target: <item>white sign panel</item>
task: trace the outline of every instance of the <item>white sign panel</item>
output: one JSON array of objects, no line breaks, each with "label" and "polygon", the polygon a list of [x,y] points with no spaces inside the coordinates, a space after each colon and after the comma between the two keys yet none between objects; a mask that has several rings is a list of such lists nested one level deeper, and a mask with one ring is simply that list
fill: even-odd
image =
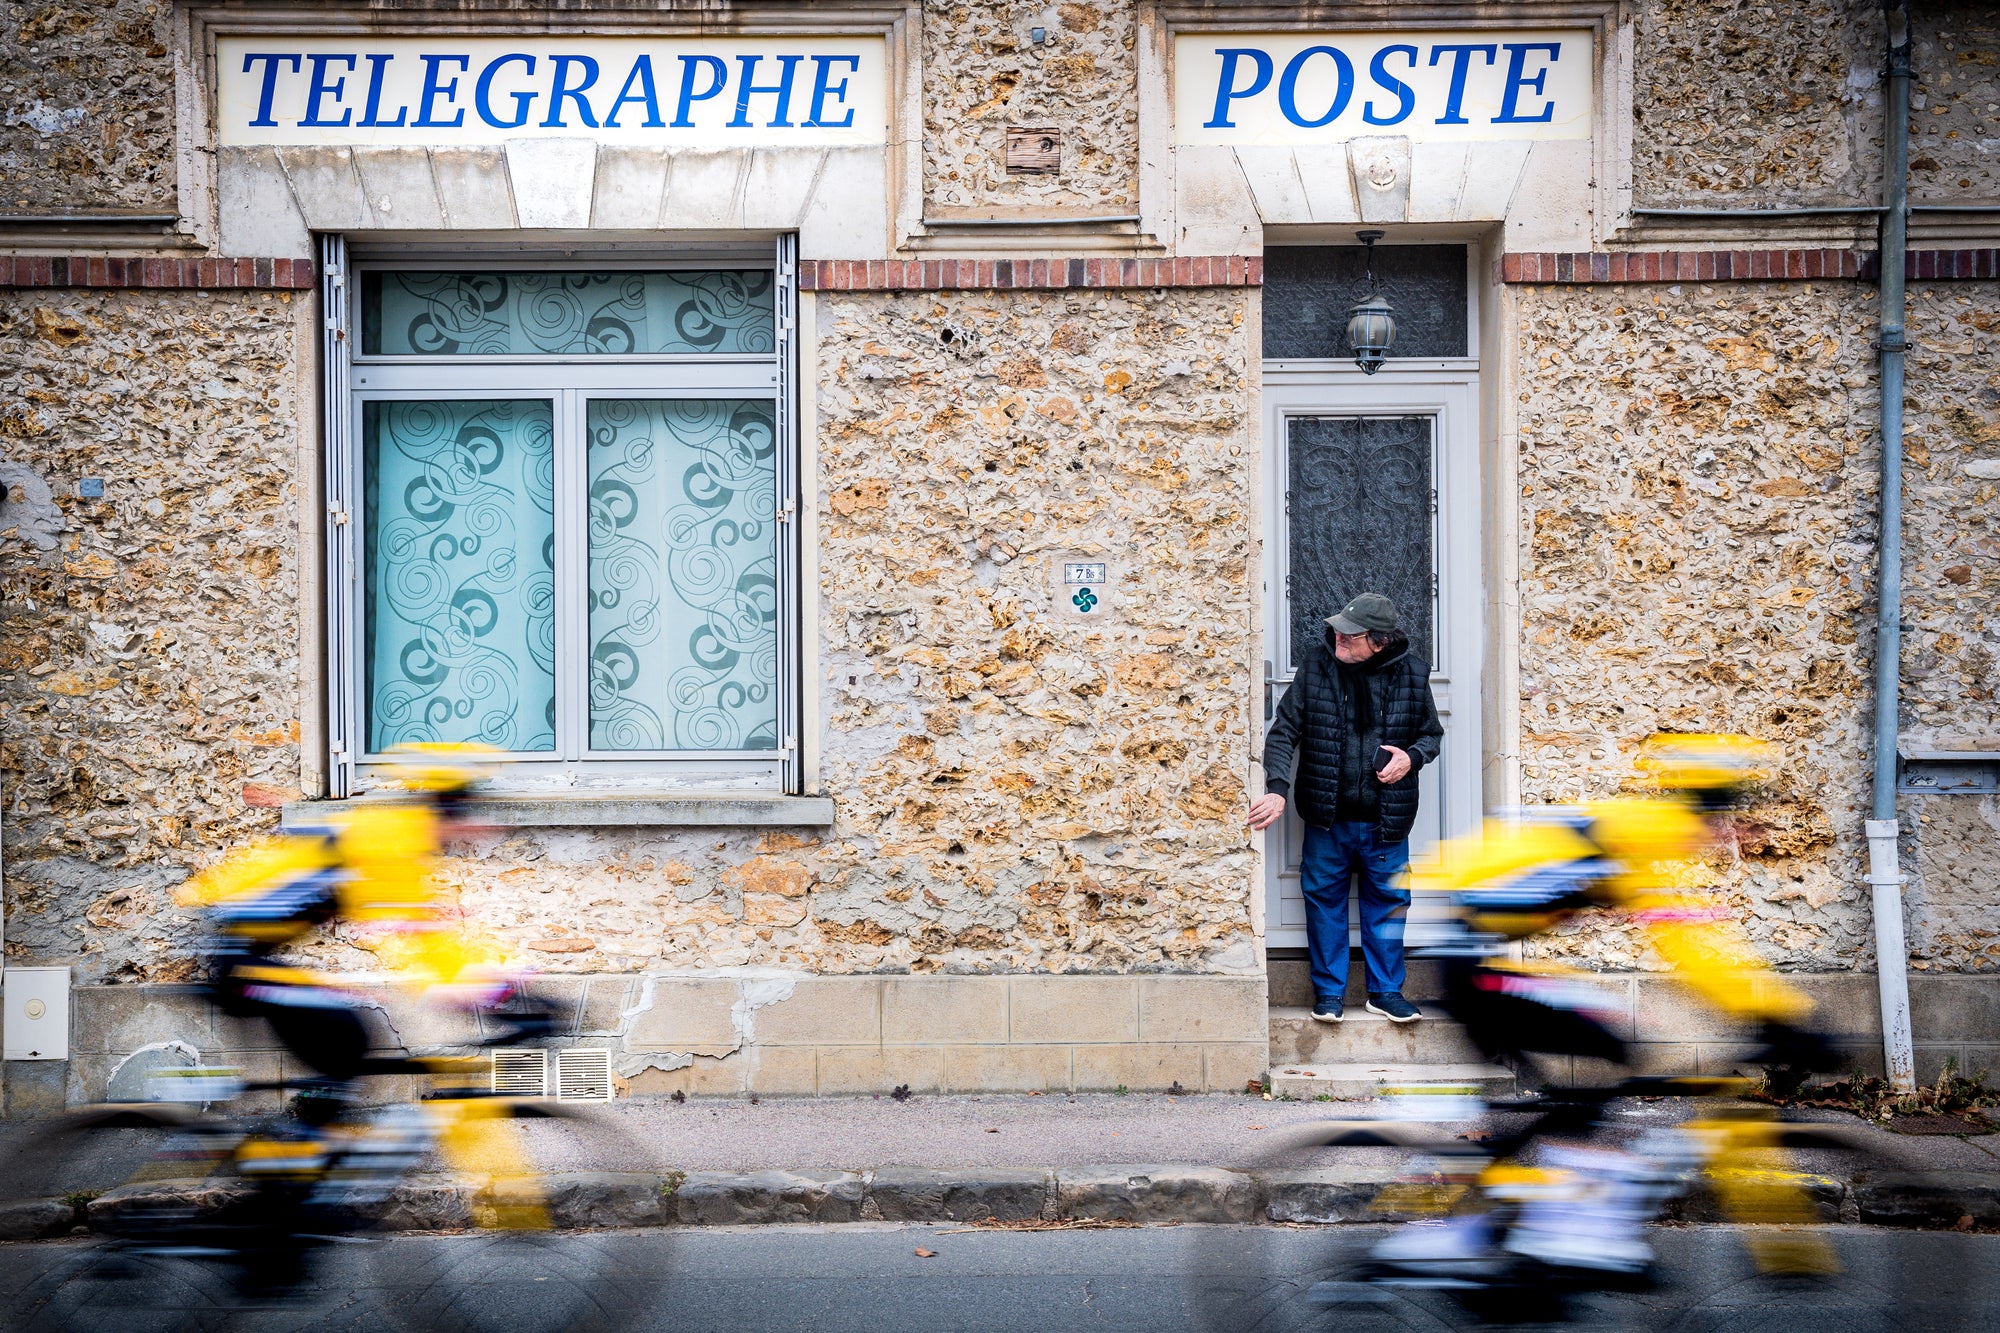
[{"label": "white sign panel", "polygon": [[678,147],[877,145],[886,142],[886,46],[881,38],[859,37],[379,37],[359,34],[350,37],[226,36],[217,41],[219,141],[227,145],[467,145],[527,138],[587,138],[609,143]]},{"label": "white sign panel", "polygon": [[1421,31],[1356,34],[1180,34],[1174,47],[1177,142],[1198,145],[1293,145],[1333,143],[1366,136],[1397,136],[1419,141],[1457,141],[1588,138],[1592,130],[1593,38],[1588,30]]}]

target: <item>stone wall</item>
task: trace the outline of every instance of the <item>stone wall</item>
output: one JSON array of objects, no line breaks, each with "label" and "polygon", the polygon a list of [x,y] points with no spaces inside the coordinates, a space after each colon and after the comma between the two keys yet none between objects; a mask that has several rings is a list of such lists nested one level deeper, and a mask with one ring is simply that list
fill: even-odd
[{"label": "stone wall", "polygon": [[1879,0],[1793,0],[1780,4],[1713,0],[1651,0],[1637,7],[1633,130],[1635,199],[1641,207],[1723,203],[1739,197],[1745,206],[1872,201],[1879,193],[1879,155],[1865,145],[1879,143],[1882,30]]},{"label": "stone wall", "polygon": [[[1241,385],[1249,353],[1240,291],[822,297],[820,367],[825,785],[841,812],[832,835],[615,829],[521,832],[446,865],[446,891],[516,955],[558,972],[763,966],[810,970],[1255,970],[1248,916],[1254,864],[1241,823],[1248,752],[1252,436]],[[287,297],[57,293],[14,298],[1,328],[19,402],[3,423],[21,488],[5,583],[4,668],[10,953],[24,961],[77,963],[82,979],[178,977],[187,970],[188,921],[165,906],[170,885],[270,819],[258,805],[298,793],[296,405],[285,394],[299,302]],[[1052,562],[1063,551],[1102,553],[1120,569],[1116,601],[1096,623],[1056,615]],[[368,937],[341,931],[307,951],[323,963],[366,968]],[[73,498],[81,475],[105,476],[105,501]]]},{"label": "stone wall", "polygon": [[[1255,423],[1242,385],[1250,363],[1246,296],[1236,290],[822,297],[819,402],[826,787],[841,803],[842,855],[858,863],[814,909],[861,954],[933,967],[949,957],[1014,968],[1253,967],[1248,908],[1255,867],[1241,820],[1247,771]],[[1054,564],[1065,551],[1108,558],[1117,576],[1100,624],[1058,615]]]},{"label": "stone wall", "polygon": [[1984,0],[1913,4],[1913,61],[1917,76],[1912,99],[1910,159],[1910,194],[1914,201],[2000,202],[2000,12]]},{"label": "stone wall", "polygon": [[[1136,212],[1138,168],[1137,81],[1134,8],[1130,1],[1026,6],[995,0],[925,0],[923,41],[926,200],[934,207],[1083,207]],[[1056,126],[1062,133],[1062,169],[1059,175],[1007,175],[1003,148],[1007,125]],[[1045,41],[1036,45],[1031,34],[1036,26],[1044,29]]]},{"label": "stone wall", "polygon": [[[1635,746],[1653,730],[1749,732],[1781,745],[1785,772],[1737,855],[1717,861],[1713,877],[1764,950],[1786,964],[1811,968],[1853,967],[1869,943],[1869,915],[1857,865],[1866,803],[1870,652],[1866,629],[1874,548],[1872,291],[1847,283],[1526,290],[1520,294],[1523,793],[1532,802],[1613,794],[1630,780]],[[1599,966],[1628,967],[1644,962],[1628,938],[1592,929],[1551,947]]]},{"label": "stone wall", "polygon": [[[1628,783],[1634,746],[1652,729],[1746,731],[1780,743],[1786,769],[1741,845],[1711,866],[1712,877],[1773,959],[1809,970],[1873,965],[1860,826],[1869,805],[1878,425],[1872,287],[1790,283],[1522,291],[1521,418],[1524,793],[1533,801],[1605,795]],[[2000,546],[1987,471],[2000,475],[2000,381],[1993,370],[2000,290],[1987,283],[1912,287],[1906,516],[1904,733],[1918,746],[2000,742],[1992,697],[1995,636],[1990,566]],[[1935,796],[1906,809],[1909,930],[1917,966],[1935,970],[1995,970],[2000,951],[1994,801]],[[1586,930],[1553,950],[1611,967],[1645,962],[1628,937]]]},{"label": "stone wall", "polygon": [[68,208],[171,212],[177,200],[177,172],[174,157],[174,73],[168,47],[172,0],[31,0],[0,8],[0,209],[33,213]]},{"label": "stone wall", "polygon": [[[1905,495],[1903,708],[1902,731],[1909,749],[2000,748],[2000,671],[2000,382],[2000,289],[1991,284],[1913,285],[1910,296]],[[1911,965],[1920,970],[2000,971],[2000,797],[1934,796],[1904,800]]]},{"label": "stone wall", "polygon": [[[1884,29],[1879,0],[1787,0],[1754,4],[1736,0],[1648,0],[1637,8],[1633,130],[1635,198],[1641,207],[1732,204],[1749,207],[1873,203],[1881,197]],[[1912,90],[1910,189],[1913,200],[1994,202],[2000,195],[2000,19],[1986,0],[1912,3]]]},{"label": "stone wall", "polygon": [[[0,512],[0,785],[6,829],[6,949],[9,962],[72,964],[81,980],[176,980],[188,974],[192,921],[169,905],[169,889],[194,868],[273,820],[272,804],[297,795],[300,767],[300,651],[295,364],[306,301],[290,293],[57,292],[0,292],[0,451],[8,490]],[[82,477],[103,479],[103,499],[78,496]]]}]

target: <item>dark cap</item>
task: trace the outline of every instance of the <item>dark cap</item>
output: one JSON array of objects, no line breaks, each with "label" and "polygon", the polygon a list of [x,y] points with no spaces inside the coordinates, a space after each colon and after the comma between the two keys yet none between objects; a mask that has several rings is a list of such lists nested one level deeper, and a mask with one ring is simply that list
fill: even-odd
[{"label": "dark cap", "polygon": [[1364,593],[1355,597],[1345,608],[1328,619],[1327,624],[1340,634],[1388,633],[1397,630],[1397,614],[1393,603],[1388,597],[1378,593]]}]

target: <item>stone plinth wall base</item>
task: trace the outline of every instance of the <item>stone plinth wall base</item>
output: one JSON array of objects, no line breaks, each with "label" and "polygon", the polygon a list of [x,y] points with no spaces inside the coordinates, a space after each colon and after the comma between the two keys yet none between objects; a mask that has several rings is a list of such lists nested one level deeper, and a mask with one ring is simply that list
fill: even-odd
[{"label": "stone plinth wall base", "polygon": [[[1607,992],[1620,1036],[1631,1044],[1638,1073],[1729,1075],[1750,1051],[1739,1031],[1690,998],[1665,974],[1599,973],[1589,983]],[[2000,1083],[2000,974],[1913,974],[1909,978],[1918,1080],[1934,1081],[1949,1061],[1962,1073],[1986,1072]],[[1828,974],[1784,973],[1776,979],[1805,992],[1815,1003],[1817,1029],[1831,1035],[1859,1072],[1880,1076],[1884,1066],[1876,975],[1871,972]],[[1269,963],[1273,1006],[1308,1006],[1313,998],[1304,959],[1274,958]],[[1442,993],[1434,965],[1412,962],[1406,994],[1421,1002]],[[1601,1071],[1580,1060],[1550,1072],[1574,1085],[1595,1083]],[[1351,1009],[1360,1003],[1359,982],[1353,981],[1348,1000]]]},{"label": "stone plinth wall base", "polygon": [[[1168,975],[1056,975],[806,976],[767,969],[725,973],[547,977],[537,987],[559,1010],[559,1046],[607,1048],[620,1095],[858,1095],[908,1088],[914,1093],[1103,1090],[1239,1090],[1268,1066],[1267,980],[1262,976]],[[226,1066],[252,1081],[297,1077],[310,1072],[277,1046],[264,1025],[218,1015],[192,986],[80,986],[72,995],[70,1060],[10,1063],[6,1078],[8,1115],[51,1114],[68,1105],[143,1096],[148,1070],[170,1065]],[[461,1049],[480,1035],[465,1016],[437,1012],[388,987],[361,987],[376,1006],[368,1018],[381,1051],[419,1053]],[[387,1100],[415,1091],[378,1078],[371,1090]]]}]

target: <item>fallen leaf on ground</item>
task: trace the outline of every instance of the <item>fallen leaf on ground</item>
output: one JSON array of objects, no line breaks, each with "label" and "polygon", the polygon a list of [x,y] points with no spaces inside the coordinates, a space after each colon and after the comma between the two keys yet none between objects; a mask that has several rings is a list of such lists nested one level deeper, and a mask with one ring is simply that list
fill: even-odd
[{"label": "fallen leaf on ground", "polygon": [[1250,1130],[1257,1131],[1265,1129],[1264,1125],[1253,1124],[1248,1127]]},{"label": "fallen leaf on ground", "polygon": [[925,1258],[936,1257],[937,1252],[926,1248],[919,1247],[914,1250],[915,1256]]},{"label": "fallen leaf on ground", "polygon": [[987,1128],[984,1132],[991,1134],[998,1134],[1000,1131],[996,1128]]}]

